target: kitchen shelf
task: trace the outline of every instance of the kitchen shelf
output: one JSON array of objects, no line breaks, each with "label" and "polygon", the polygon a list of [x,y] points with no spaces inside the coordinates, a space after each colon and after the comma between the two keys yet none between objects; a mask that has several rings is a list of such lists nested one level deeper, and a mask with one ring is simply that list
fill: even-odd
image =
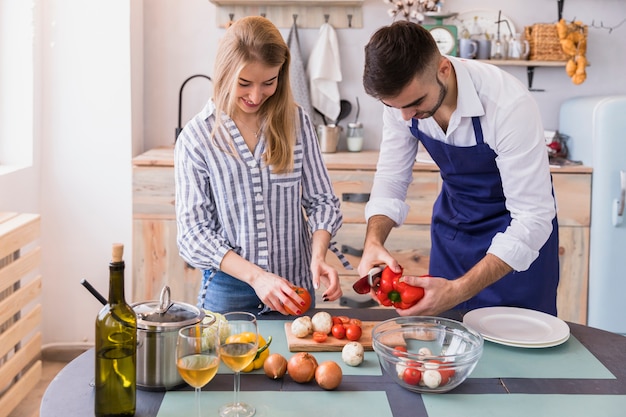
[{"label": "kitchen shelf", "polygon": [[260,15],[267,17],[279,28],[290,28],[296,20],[298,28],[318,28],[324,23],[330,23],[335,29],[350,28],[363,28],[362,6],[365,0],[262,0],[208,0],[217,6],[216,20],[219,27],[226,27],[233,21],[245,16]]},{"label": "kitchen shelf", "polygon": [[492,64],[498,66],[518,66],[526,67],[527,71],[528,87],[530,91],[537,91],[535,92],[546,91],[541,89],[533,89],[532,87],[535,67],[565,67],[567,61],[546,61],[524,60],[479,60],[479,61]]}]

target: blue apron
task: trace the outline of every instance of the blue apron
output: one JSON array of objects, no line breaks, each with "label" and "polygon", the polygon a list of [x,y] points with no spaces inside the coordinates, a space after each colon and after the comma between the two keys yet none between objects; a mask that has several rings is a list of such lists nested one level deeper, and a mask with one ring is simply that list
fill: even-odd
[{"label": "blue apron", "polygon": [[[485,256],[493,238],[499,232],[504,232],[511,222],[510,212],[506,209],[500,174],[495,161],[497,155],[484,141],[479,117],[472,117],[477,145],[468,147],[456,147],[436,140],[418,130],[418,119],[412,119],[411,133],[422,143],[438,166],[443,180],[442,190],[434,205],[431,228],[432,243],[429,273],[433,276],[455,279],[463,275]],[[458,305],[455,309],[468,310],[491,306],[507,306],[527,308],[556,315],[556,291],[559,279],[558,238],[558,225],[556,215],[552,222],[553,232],[540,251],[539,256],[526,271],[520,272],[513,271],[469,300]]]}]

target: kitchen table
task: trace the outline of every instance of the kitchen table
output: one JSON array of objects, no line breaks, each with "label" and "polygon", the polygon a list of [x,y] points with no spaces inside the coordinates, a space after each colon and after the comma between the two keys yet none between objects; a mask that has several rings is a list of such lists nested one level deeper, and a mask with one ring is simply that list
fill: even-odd
[{"label": "kitchen table", "polygon": [[[298,384],[287,377],[274,382],[261,373],[241,374],[241,397],[255,403],[258,417],[273,416],[356,415],[364,410],[378,417],[441,417],[460,414],[466,417],[491,415],[506,416],[521,416],[566,415],[570,417],[589,415],[590,406],[594,415],[606,417],[625,415],[626,405],[626,337],[586,326],[569,323],[571,338],[561,346],[541,349],[528,349],[505,346],[486,341],[483,356],[475,370],[466,381],[454,390],[444,394],[418,395],[400,387],[381,371],[374,353],[368,351],[364,365],[345,371],[341,385],[335,391],[324,391],[314,383]],[[93,415],[93,391],[94,353],[93,348],[73,360],[54,378],[43,396],[40,412],[41,417],[83,417]],[[137,391],[137,417],[165,417],[185,414],[181,408],[193,409],[193,391],[187,387],[166,392]],[[206,416],[217,416],[217,405],[232,401],[233,377],[231,373],[220,373],[203,390],[202,399],[206,406]],[[282,326],[286,316],[271,314],[262,318],[259,325],[265,336],[272,335],[274,339],[270,350],[289,356]],[[329,313],[376,321],[396,316],[394,309],[373,309],[325,310]],[[321,360],[330,358],[341,364],[340,352],[323,352]],[[456,314],[444,315],[461,321],[462,317]]]}]

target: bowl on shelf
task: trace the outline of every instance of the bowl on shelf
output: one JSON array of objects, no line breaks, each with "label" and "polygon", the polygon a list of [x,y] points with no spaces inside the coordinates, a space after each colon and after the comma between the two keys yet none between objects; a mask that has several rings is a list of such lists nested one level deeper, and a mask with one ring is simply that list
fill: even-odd
[{"label": "bowl on shelf", "polygon": [[398,317],[384,321],[375,326],[372,331],[372,345],[386,374],[403,387],[411,391],[421,393],[441,393],[449,391],[461,384],[473,371],[483,353],[483,339],[480,334],[462,323],[454,320],[439,317],[414,316],[410,317]]}]

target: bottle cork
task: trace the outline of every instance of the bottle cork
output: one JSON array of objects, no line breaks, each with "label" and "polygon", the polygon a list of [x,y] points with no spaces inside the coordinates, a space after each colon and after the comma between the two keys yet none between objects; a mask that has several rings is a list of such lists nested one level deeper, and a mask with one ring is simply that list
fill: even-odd
[{"label": "bottle cork", "polygon": [[112,247],[112,262],[121,262],[123,259],[123,251],[124,247],[123,244],[119,243],[114,243]]}]

